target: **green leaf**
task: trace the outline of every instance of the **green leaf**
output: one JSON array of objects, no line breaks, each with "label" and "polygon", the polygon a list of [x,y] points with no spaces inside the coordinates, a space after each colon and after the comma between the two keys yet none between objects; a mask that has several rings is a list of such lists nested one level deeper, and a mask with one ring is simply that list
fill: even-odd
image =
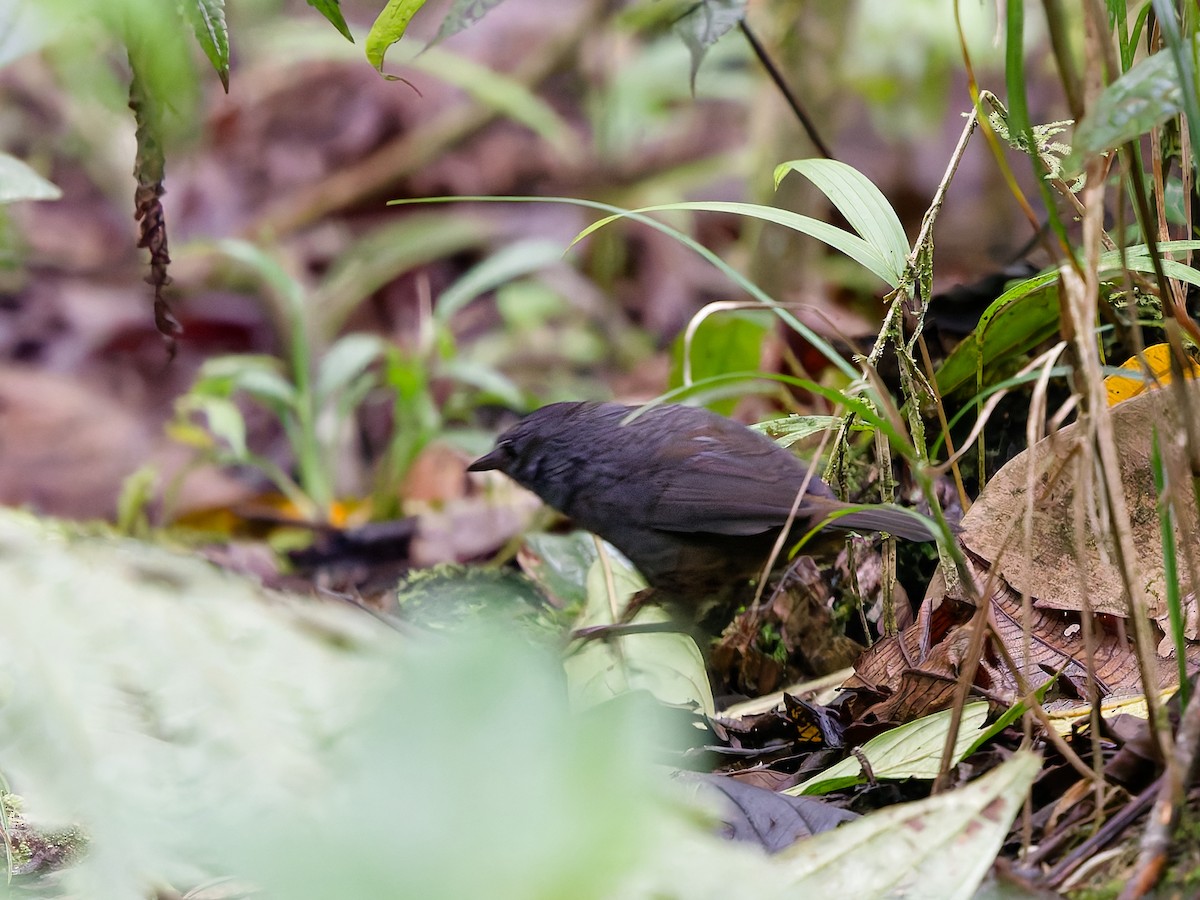
[{"label": "green leaf", "polygon": [[675,24],[674,30],[681,37],[691,56],[690,81],[694,92],[696,77],[704,57],[710,47],[739,23],[745,15],[747,0],[700,0]]},{"label": "green leaf", "polygon": [[446,14],[430,46],[440,43],[451,36],[472,26],[485,16],[490,10],[501,4],[502,0],[454,0]]},{"label": "green leaf", "polygon": [[[804,415],[793,414],[751,425],[753,429],[759,431],[786,448],[810,436],[837,429],[843,421],[841,417],[824,415]],[[856,430],[869,430],[869,426],[860,426]]]},{"label": "green leaf", "polygon": [[201,413],[205,418],[208,429],[216,438],[228,445],[234,457],[239,460],[244,460],[248,454],[245,421],[238,406],[228,399],[212,396],[189,395],[182,404],[183,408]]},{"label": "green leaf", "polygon": [[519,387],[500,371],[489,366],[457,356],[444,362],[439,371],[439,375],[476,388],[508,407],[520,409],[526,405],[527,399]]},{"label": "green leaf", "polygon": [[238,374],[233,381],[235,389],[244,392],[274,411],[281,416],[295,409],[298,401],[295,387],[278,372],[266,369],[248,369]]},{"label": "green leaf", "polygon": [[[22,57],[39,51],[56,36],[53,17],[44,14],[44,9],[25,4],[7,2],[0,5],[3,12],[0,16],[0,30],[3,34],[0,44],[0,70]],[[0,827],[4,826],[2,804],[0,804]]]},{"label": "green leaf", "polygon": [[1200,98],[1197,93],[1195,65],[1200,36],[1194,33],[1196,28],[1194,16],[1188,15],[1186,22],[1190,37],[1185,38],[1182,32],[1178,12],[1168,0],[1151,0],[1159,32],[1173,60],[1182,92],[1183,124],[1186,128],[1193,146],[1200,144]]},{"label": "green leaf", "polygon": [[22,161],[6,153],[0,152],[0,204],[29,200],[58,200],[63,195],[58,187],[43,177]]},{"label": "green leaf", "polygon": [[87,536],[10,512],[0,513],[0,583],[22,585],[0,598],[0,679],[4,686],[0,714],[0,751],[4,772],[25,796],[30,814],[80,826],[88,833],[88,850],[51,875],[55,887],[34,880],[26,887],[34,897],[51,894],[112,899],[152,896],[155,884],[196,882],[233,868],[211,854],[213,832],[234,800],[222,787],[237,784],[238,801],[289,803],[296,795],[284,783],[318,776],[320,755],[338,738],[370,683],[379,677],[386,646],[396,650],[396,636],[350,607],[320,606],[263,590],[197,558],[106,534]]},{"label": "green leaf", "polygon": [[[408,573],[396,589],[396,603],[405,620],[426,628],[442,629],[478,626],[481,619],[498,624],[526,621],[532,623],[546,602],[533,582],[515,570],[444,565]],[[550,632],[545,629],[544,634],[550,638]]]},{"label": "green leaf", "polygon": [[[633,691],[646,691],[666,705],[693,707],[709,715],[715,715],[715,706],[702,654],[691,637],[681,632],[660,632],[622,636],[608,641],[593,640],[585,642],[563,661],[572,703],[577,710],[592,707]],[[587,604],[580,622],[582,626],[609,625],[617,620],[616,610],[621,610],[633,594],[645,587],[644,580],[619,552],[604,544],[616,596],[610,597],[604,567],[598,558],[587,575]],[[634,620],[639,623],[666,622],[669,618],[661,608],[647,606],[640,610]]]},{"label": "green leaf", "polygon": [[339,0],[307,0],[308,4],[320,12],[327,20],[331,22],[344,37],[353,44],[354,40],[339,5]]},{"label": "green leaf", "polygon": [[[936,375],[940,394],[949,394],[974,378],[981,363],[985,368],[1011,356],[1022,354],[1057,332],[1058,320],[1057,272],[1052,269],[1012,285],[986,309],[971,337],[963,341],[950,353]],[[1121,271],[1122,262],[1129,270],[1153,274],[1154,268],[1147,245],[1137,245],[1122,251],[1110,251],[1101,255],[1099,273],[1102,278]],[[1177,261],[1161,259],[1166,276],[1200,287],[1200,271]],[[1157,246],[1160,254],[1200,250],[1200,240],[1164,241]]]},{"label": "green leaf", "polygon": [[272,254],[255,244],[245,240],[229,238],[216,241],[212,245],[216,251],[247,268],[284,301],[289,312],[302,311],[304,304],[304,287],[280,263]]},{"label": "green leaf", "polygon": [[498,251],[465,273],[439,296],[435,308],[435,315],[438,321],[445,323],[457,312],[480,295],[509,281],[562,262],[563,248],[560,242],[540,239],[528,239],[515,242]]},{"label": "green leaf", "polygon": [[200,396],[228,397],[234,392],[241,390],[279,412],[294,407],[297,401],[295,387],[283,377],[283,364],[275,357],[258,354],[233,354],[208,360],[202,366],[196,382],[189,393]]},{"label": "green leaf", "polygon": [[863,239],[879,253],[892,276],[889,284],[896,285],[903,276],[911,250],[901,222],[885,196],[866,176],[847,164],[827,159],[810,159],[786,162],[775,168],[774,177],[776,189],[787,174],[793,171],[807,178],[820,189]]},{"label": "green leaf", "polygon": [[650,206],[608,216],[592,224],[579,233],[572,242],[572,246],[596,230],[618,219],[651,212],[676,210],[721,212],[752,217],[777,224],[816,238],[853,259],[893,287],[898,285],[902,271],[891,266],[878,249],[859,236],[814,218],[771,207],[748,203],[711,201],[707,202],[682,202]]},{"label": "green leaf", "polygon": [[[1162,50],[1138,62],[1104,89],[1075,129],[1071,154],[1064,162],[1064,169],[1071,175],[1078,174],[1088,158],[1133,140],[1182,112],[1184,97],[1177,67],[1170,51]],[[1200,51],[1200,34],[1193,39],[1193,46]]]},{"label": "green leaf", "polygon": [[[684,357],[686,352],[690,361],[689,380],[693,381],[727,373],[754,371],[761,366],[763,341],[771,326],[771,314],[761,310],[720,311],[703,319],[694,331],[690,328],[676,340],[672,352],[672,367],[669,384],[672,388],[684,385]],[[729,398],[710,405],[713,410],[726,415],[732,412],[737,402],[737,398]]]},{"label": "green leaf", "polygon": [[582,606],[587,598],[587,575],[598,556],[594,539],[588,532],[574,531],[565,534],[554,534],[542,532],[529,533],[524,538],[520,558],[522,568],[559,607]]},{"label": "green leaf", "polygon": [[390,47],[402,39],[413,16],[423,7],[425,0],[388,0],[385,8],[381,11],[370,29],[365,46],[365,52],[368,60],[377,71],[386,78],[394,80],[395,76],[386,75],[383,71],[384,57]]},{"label": "green leaf", "polygon": [[279,373],[283,372],[283,364],[277,357],[267,354],[229,354],[207,359],[201,366],[196,385],[221,383],[222,387],[222,395],[227,397],[233,382],[245,372],[251,370],[258,370]]},{"label": "green leaf", "polygon": [[159,472],[156,465],[149,463],[142,466],[124,479],[122,483],[117,505],[117,530],[124,535],[144,535],[150,531],[150,520],[147,512],[150,508],[158,492],[160,480]]},{"label": "green leaf", "polygon": [[[945,710],[902,725],[868,741],[860,751],[869,763],[875,779],[935,778],[938,774],[953,711]],[[794,796],[822,794],[866,781],[858,756],[851,756],[810,779],[783,792]],[[985,729],[988,707],[987,702],[975,702],[964,706],[951,763],[955,765],[974,744],[978,734]]]},{"label": "green leaf", "polygon": [[219,77],[226,93],[229,89],[230,45],[224,7],[224,0],[189,0],[187,9],[197,40]]},{"label": "green leaf", "polygon": [[414,268],[479,245],[492,236],[492,227],[480,221],[478,217],[447,210],[438,210],[407,215],[400,220],[374,229],[352,243],[340,253],[314,294],[310,305],[317,323],[315,333],[328,341],[341,330],[346,320],[365,298]]},{"label": "green leaf", "polygon": [[328,349],[319,364],[315,388],[316,394],[316,404],[319,409],[336,394],[346,389],[370,366],[385,353],[385,342],[374,334],[354,333],[343,336]]},{"label": "green leaf", "polygon": [[973,383],[980,366],[990,367],[1005,359],[1024,353],[1056,333],[1059,325],[1059,303],[1056,271],[1038,275],[1012,286],[991,304],[980,318],[973,335],[960,342],[941,365],[936,374],[939,392],[946,396],[967,383]]}]

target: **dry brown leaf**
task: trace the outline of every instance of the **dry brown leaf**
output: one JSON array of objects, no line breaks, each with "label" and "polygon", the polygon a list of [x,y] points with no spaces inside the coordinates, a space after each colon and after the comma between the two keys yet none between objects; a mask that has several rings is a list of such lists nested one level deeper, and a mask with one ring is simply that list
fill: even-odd
[{"label": "dry brown leaf", "polygon": [[[1004,578],[1017,594],[1028,592],[1040,608],[1077,611],[1083,608],[1082,590],[1086,587],[1093,612],[1125,617],[1128,612],[1121,575],[1114,561],[1112,537],[1106,525],[1089,511],[1083,542],[1082,570],[1076,559],[1074,455],[1082,452],[1079,425],[1071,424],[1012,460],[994,476],[962,522],[961,542]],[[1151,440],[1156,428],[1164,450],[1184,430],[1175,390],[1147,392],[1115,407],[1111,414],[1140,572],[1145,579],[1152,617],[1161,621],[1166,614],[1162,543],[1151,462]],[[1195,534],[1198,522],[1190,485],[1183,490],[1176,510],[1185,527],[1177,530],[1177,543],[1182,547],[1180,532]],[[1022,528],[1026,517],[1027,475],[1033,465],[1036,489],[1031,526],[1030,554],[1026,555]],[[1193,589],[1186,565],[1179,566],[1183,593]],[[1200,394],[1195,384],[1186,388],[1194,409],[1200,407]],[[1187,637],[1197,638],[1194,623]]]}]

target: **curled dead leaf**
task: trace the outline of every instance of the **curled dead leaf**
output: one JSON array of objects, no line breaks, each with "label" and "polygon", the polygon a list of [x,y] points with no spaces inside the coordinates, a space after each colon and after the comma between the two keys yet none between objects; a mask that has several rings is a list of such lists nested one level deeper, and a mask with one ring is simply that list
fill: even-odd
[{"label": "curled dead leaf", "polygon": [[[961,543],[1019,594],[1028,593],[1039,608],[1078,611],[1083,608],[1085,590],[1093,612],[1122,617],[1129,615],[1123,580],[1117,561],[1111,529],[1087,488],[1080,490],[1081,477],[1092,478],[1097,463],[1078,424],[1068,425],[1002,467],[961,522]],[[1185,417],[1200,414],[1200,386],[1190,384],[1141,394],[1113,408],[1111,414],[1123,485],[1136,552],[1136,564],[1153,618],[1161,622],[1166,616],[1163,546],[1151,458],[1152,437],[1157,432],[1166,465],[1180,475],[1172,479],[1176,486],[1176,545],[1184,556],[1191,549],[1185,539],[1197,534],[1197,512],[1190,474],[1183,474]],[[1182,594],[1194,591],[1188,565],[1183,558],[1179,567]],[[1189,617],[1188,639],[1197,639],[1194,615]],[[1031,504],[1028,491],[1031,467],[1034,493]],[[1179,397],[1187,397],[1186,409],[1181,408]],[[1026,545],[1024,529],[1028,521],[1029,539]]]}]

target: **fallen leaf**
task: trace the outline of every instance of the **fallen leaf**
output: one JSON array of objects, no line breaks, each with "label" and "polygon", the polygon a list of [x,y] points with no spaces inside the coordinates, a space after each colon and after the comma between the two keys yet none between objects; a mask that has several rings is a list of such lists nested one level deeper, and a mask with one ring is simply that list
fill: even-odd
[{"label": "fallen leaf", "polygon": [[[1040,608],[1079,611],[1084,607],[1084,589],[1093,612],[1122,617],[1129,615],[1122,577],[1116,563],[1111,533],[1092,511],[1086,511],[1085,532],[1078,541],[1075,532],[1077,492],[1074,457],[1084,451],[1079,424],[1071,424],[1022,453],[997,472],[961,523],[961,543],[1006,581],[1018,595],[1029,593]],[[1166,617],[1166,587],[1163,570],[1163,544],[1157,510],[1158,499],[1150,461],[1152,435],[1157,431],[1164,447],[1182,433],[1184,423],[1177,405],[1177,391],[1148,391],[1112,408],[1111,415],[1120,468],[1137,556],[1138,569],[1144,581],[1152,617],[1159,621]],[[1176,511],[1189,533],[1196,534],[1199,523],[1191,489],[1183,489]],[[1036,485],[1028,557],[1025,552],[1022,529],[1027,509],[1027,476],[1032,466]],[[1193,590],[1186,564],[1180,566],[1181,593]],[[1189,384],[1186,391],[1194,409],[1200,408],[1200,387]],[[1077,560],[1077,544],[1082,544],[1085,558]],[[1194,624],[1187,636],[1194,640],[1197,636]]]}]

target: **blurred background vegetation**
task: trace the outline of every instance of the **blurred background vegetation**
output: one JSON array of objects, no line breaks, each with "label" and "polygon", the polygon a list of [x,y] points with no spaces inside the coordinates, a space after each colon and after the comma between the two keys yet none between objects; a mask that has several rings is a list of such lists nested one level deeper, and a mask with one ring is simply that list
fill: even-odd
[{"label": "blurred background vegetation", "polygon": [[[61,200],[4,206],[0,354],[6,362],[5,432],[22,437],[0,462],[0,499],[66,515],[114,516],[121,479],[150,461],[170,487],[197,446],[219,467],[194,472],[170,495],[165,516],[230,504],[268,489],[284,493],[306,518],[338,518],[334,498],[372,498],[373,517],[391,517],[427,492],[449,446],[466,455],[482,448],[497,413],[566,398],[650,399],[680,379],[677,340],[690,319],[710,302],[748,299],[708,262],[666,235],[632,222],[617,223],[566,249],[597,213],[565,204],[460,204],[388,208],[386,200],[452,195],[566,197],[630,208],[689,200],[766,202],[818,217],[830,215],[826,198],[797,178],[773,192],[769,173],[780,161],[817,155],[812,143],[736,26],[706,49],[696,72],[679,24],[691,5],[509,2],[431,48],[449,5],[421,8],[383,67],[403,80],[385,80],[364,61],[378,4],[354,1],[339,6],[354,45],[306,3],[196,3],[227,16],[228,50],[205,45],[230,84],[228,94],[189,29],[174,12],[130,0],[98,10],[64,1],[39,6],[6,0],[0,76],[0,147],[60,187]],[[913,237],[970,107],[954,18],[938,0],[899,4],[766,2],[748,7],[747,22],[833,153],[880,185]],[[674,212],[666,219],[745,274],[826,337],[868,349],[883,312],[881,282],[813,240],[730,213]],[[982,140],[970,145],[937,223],[936,290],[1010,264],[1031,236]],[[135,247],[130,171],[139,152],[127,97],[131,62],[150,92],[149,122],[161,136],[171,284],[163,296],[183,330],[170,362],[147,295],[145,253]],[[797,370],[825,378],[821,357],[772,328],[762,312],[717,312],[700,331],[695,373]],[[980,78],[999,78],[996,11],[962,3],[962,29]],[[1063,117],[1057,94],[1037,87],[1054,73],[1030,71],[1035,122]],[[741,410],[760,419],[780,399]]]},{"label": "blurred background vegetation", "polygon": [[[311,552],[337,560],[383,546],[402,570],[516,554],[532,581],[509,570],[496,577],[508,607],[445,567],[406,583],[408,601],[444,600],[446,578],[469,619],[498,618],[501,624],[474,643],[400,638],[355,607],[285,602],[188,559],[4,511],[0,526],[0,766],[65,833],[51,842],[59,857],[20,861],[51,873],[86,843],[88,863],[65,878],[77,895],[125,897],[241,871],[284,896],[778,896],[788,889],[886,896],[889,876],[836,848],[777,866],[714,841],[639,763],[678,736],[609,701],[663,680],[671,702],[711,714],[715,702],[699,650],[680,634],[670,654],[629,652],[633,676],[598,641],[560,664],[561,606],[611,618],[592,543],[537,534],[514,550],[537,504],[469,480],[464,468],[515,415],[554,400],[598,397],[639,403],[677,390],[750,423],[791,411],[774,434],[792,443],[840,426],[832,470],[851,495],[875,478],[892,487],[889,452],[915,463],[897,498],[955,511],[1048,419],[1105,415],[1102,369],[1161,337],[1200,336],[1187,311],[1190,239],[1195,169],[1181,109],[1200,117],[1184,36],[1197,32],[1195,5],[1163,3],[987,3],[686,0],[447,2],[204,0],[0,0],[0,502],[53,516],[108,520],[130,535],[216,534],[207,558],[286,587]],[[945,826],[926,874],[971,892],[1000,845],[1038,764],[1021,754],[970,786],[991,827]],[[957,484],[922,462],[947,458],[946,432],[961,446],[994,386],[1022,387],[997,408]],[[298,581],[340,599],[394,600],[398,575],[370,571]],[[859,589],[867,569],[841,558],[814,581],[891,599],[892,557]],[[1136,609],[1141,670],[1120,637],[1125,687],[1158,662]],[[863,602],[840,609],[824,594],[821,624],[869,628]],[[925,590],[933,549],[899,564],[901,583]],[[1187,675],[1177,572],[1170,622],[1178,675]],[[884,336],[901,349],[856,370],[892,312]],[[788,634],[762,628],[766,651],[782,672]],[[0,779],[0,827],[24,816]],[[843,255],[810,236],[863,232]],[[268,535],[289,557],[227,540]],[[978,107],[987,124],[960,149],[967,115]],[[918,240],[934,197],[946,186],[931,233]],[[855,890],[857,876],[880,876],[874,893]],[[631,593],[637,580],[623,569],[610,579]],[[1152,564],[1176,553],[1161,539]]]}]

